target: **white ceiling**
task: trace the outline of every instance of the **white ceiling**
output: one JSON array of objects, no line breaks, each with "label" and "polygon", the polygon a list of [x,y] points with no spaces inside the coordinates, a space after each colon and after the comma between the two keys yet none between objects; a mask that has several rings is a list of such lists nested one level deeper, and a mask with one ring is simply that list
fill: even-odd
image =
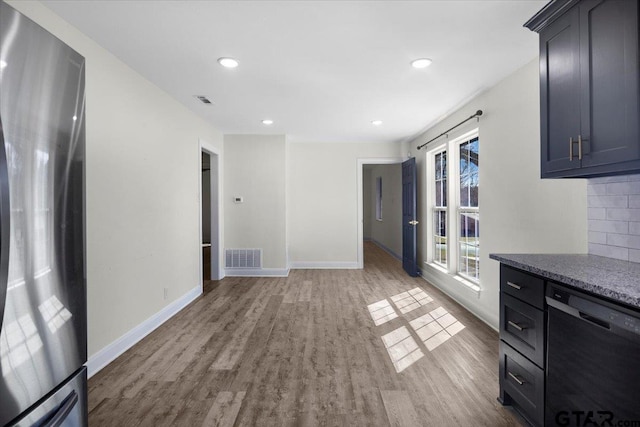
[{"label": "white ceiling", "polygon": [[[414,137],[481,91],[489,87],[537,56],[537,35],[522,27],[523,23],[546,4],[547,0],[342,1],[161,1],[45,0],[44,4],[134,69],[225,133],[286,133],[291,141],[346,142],[402,141]],[[215,61],[222,56],[233,56],[241,63],[237,69],[224,69]],[[421,57],[434,59],[430,68],[415,70],[409,61]],[[193,95],[207,95],[214,105],[204,106]],[[260,122],[267,117],[276,122],[268,128]],[[372,126],[371,120],[383,120],[382,126]]]}]

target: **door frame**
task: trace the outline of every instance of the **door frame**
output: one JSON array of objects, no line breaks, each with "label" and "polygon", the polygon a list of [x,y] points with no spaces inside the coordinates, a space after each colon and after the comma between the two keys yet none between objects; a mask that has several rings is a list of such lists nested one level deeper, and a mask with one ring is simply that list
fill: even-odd
[{"label": "door frame", "polygon": [[[211,239],[212,243],[211,254],[211,280],[219,280],[224,278],[223,259],[223,242],[224,238],[223,227],[223,205],[222,164],[222,154],[219,149],[212,144],[200,138],[198,146],[198,194],[199,220],[198,251],[199,279],[200,287],[203,288],[203,267],[202,250],[203,240],[202,235],[203,229],[202,206],[203,195],[202,190],[202,152],[211,155],[211,165],[216,164],[215,173],[210,174],[211,184],[211,201],[212,207],[211,212],[212,216],[211,221]],[[213,166],[210,171],[213,172]]]},{"label": "door frame", "polygon": [[358,203],[357,222],[358,226],[357,237],[357,269],[364,269],[364,222],[363,177],[363,167],[367,164],[400,164],[407,160],[406,158],[398,157],[393,157],[389,158],[357,158],[357,195]]}]

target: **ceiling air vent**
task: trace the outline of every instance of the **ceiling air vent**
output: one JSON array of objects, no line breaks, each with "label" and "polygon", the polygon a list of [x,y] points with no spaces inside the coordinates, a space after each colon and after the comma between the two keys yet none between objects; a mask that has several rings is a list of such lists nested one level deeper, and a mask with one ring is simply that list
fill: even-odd
[{"label": "ceiling air vent", "polygon": [[196,98],[204,104],[207,105],[211,105],[212,103],[206,96],[202,95],[194,95],[195,99]]}]

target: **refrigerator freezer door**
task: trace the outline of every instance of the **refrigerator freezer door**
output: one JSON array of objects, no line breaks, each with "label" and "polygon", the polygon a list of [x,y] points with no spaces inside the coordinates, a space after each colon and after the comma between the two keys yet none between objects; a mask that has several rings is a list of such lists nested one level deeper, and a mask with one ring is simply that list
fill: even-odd
[{"label": "refrigerator freezer door", "polygon": [[22,416],[12,427],[30,427],[34,426],[51,427],[86,427],[87,413],[86,415],[87,401],[87,375],[86,368],[83,367],[80,371],[49,397],[32,410]]},{"label": "refrigerator freezer door", "polygon": [[86,360],[86,295],[84,249],[84,58],[37,25],[4,3],[0,1],[0,118],[4,138],[5,168],[0,174],[8,177],[8,218],[0,217],[0,225],[10,221],[10,230],[0,236],[4,247],[8,238],[8,251],[3,250],[0,257],[8,257],[8,276],[0,286],[4,288],[4,309],[0,331],[0,426],[5,425],[46,396],[80,369]]}]

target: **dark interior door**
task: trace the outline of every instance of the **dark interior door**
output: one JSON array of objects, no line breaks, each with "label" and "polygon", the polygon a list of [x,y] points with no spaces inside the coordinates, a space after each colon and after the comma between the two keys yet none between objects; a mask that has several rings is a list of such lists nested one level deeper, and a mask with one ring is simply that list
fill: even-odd
[{"label": "dark interior door", "polygon": [[416,206],[417,198],[416,175],[416,167],[415,158],[411,158],[402,164],[402,205],[403,227],[403,268],[410,276],[414,277],[418,276],[418,272],[416,258],[416,243],[417,227],[418,222],[416,219],[417,213]]}]

